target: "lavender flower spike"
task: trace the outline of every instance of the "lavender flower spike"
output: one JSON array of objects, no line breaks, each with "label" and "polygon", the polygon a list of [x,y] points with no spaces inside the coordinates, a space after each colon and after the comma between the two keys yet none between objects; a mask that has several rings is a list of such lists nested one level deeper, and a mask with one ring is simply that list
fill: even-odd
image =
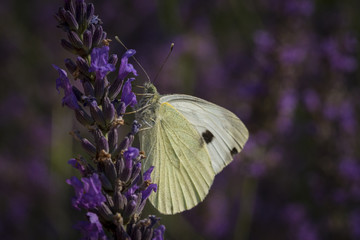
[{"label": "lavender flower spike", "polygon": [[[88,221],[77,224],[76,228],[82,232],[84,239],[106,239],[109,232],[109,239],[119,240],[126,239],[163,239],[165,227],[159,224],[159,219],[152,215],[141,220],[141,213],[151,193],[157,190],[157,185],[151,182],[150,177],[153,167],[141,174],[142,164],[141,160],[144,156],[139,149],[131,146],[135,136],[139,130],[141,125],[135,121],[130,132],[122,141],[118,139],[118,130],[124,123],[123,115],[128,106],[134,107],[137,102],[136,96],[132,91],[132,82],[135,78],[125,79],[130,73],[137,77],[137,72],[129,61],[130,57],[135,54],[135,50],[129,50],[122,56],[118,74],[113,80],[107,73],[114,71],[117,60],[117,55],[109,55],[109,46],[105,40],[107,35],[101,26],[102,22],[95,14],[95,10],[93,4],[86,4],[84,0],[65,0],[65,6],[61,8],[56,16],[61,29],[66,32],[67,40],[63,39],[62,43],[64,48],[75,54],[74,61],[67,57],[65,64],[74,79],[80,79],[83,86],[82,90],[72,86],[65,70],[54,65],[60,76],[56,81],[56,89],[63,88],[64,92],[63,104],[75,110],[76,119],[92,134],[95,141],[91,141],[81,136],[80,131],[74,131],[73,137],[80,141],[88,155],[71,159],[67,162],[78,170],[82,176],[80,179],[74,176],[65,181],[70,185],[74,187],[75,195],[71,201],[74,208],[87,211]],[[82,103],[81,108],[78,103]]]}]

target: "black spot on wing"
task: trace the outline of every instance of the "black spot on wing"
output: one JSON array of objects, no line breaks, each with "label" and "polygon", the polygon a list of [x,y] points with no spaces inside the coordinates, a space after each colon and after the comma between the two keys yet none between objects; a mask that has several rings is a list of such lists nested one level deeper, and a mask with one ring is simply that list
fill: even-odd
[{"label": "black spot on wing", "polygon": [[214,136],[209,130],[206,130],[206,131],[202,133],[202,136],[205,141],[207,144],[211,142],[213,140]]},{"label": "black spot on wing", "polygon": [[238,152],[238,150],[234,147],[230,152],[232,156],[236,155]]}]

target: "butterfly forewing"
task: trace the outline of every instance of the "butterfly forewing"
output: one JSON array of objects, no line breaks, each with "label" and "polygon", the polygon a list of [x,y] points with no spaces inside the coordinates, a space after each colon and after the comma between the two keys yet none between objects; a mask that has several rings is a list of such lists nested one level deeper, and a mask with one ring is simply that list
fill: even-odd
[{"label": "butterfly forewing", "polygon": [[140,132],[140,137],[141,147],[147,156],[145,163],[145,170],[154,165],[154,170],[152,174],[153,182],[158,183],[158,193],[150,195],[150,201],[161,213],[168,214],[174,214],[189,209],[193,207],[203,200],[208,193],[214,178],[215,174],[204,138],[200,135],[198,131],[188,119],[169,103],[162,101],[158,110],[154,126],[151,128]]},{"label": "butterfly forewing", "polygon": [[182,114],[191,125],[195,127],[199,134],[204,140],[208,149],[214,171],[218,173],[233,160],[233,156],[242,150],[249,136],[247,129],[240,119],[234,114],[226,109],[202,99],[187,95],[177,94],[167,95],[160,98],[160,102],[167,102],[173,106],[176,110]]}]

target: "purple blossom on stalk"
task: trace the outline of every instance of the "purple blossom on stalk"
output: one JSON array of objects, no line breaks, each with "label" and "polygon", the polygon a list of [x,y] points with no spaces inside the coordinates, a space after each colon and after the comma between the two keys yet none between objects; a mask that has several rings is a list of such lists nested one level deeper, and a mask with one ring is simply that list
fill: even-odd
[{"label": "purple blossom on stalk", "polygon": [[77,229],[81,231],[83,235],[82,239],[87,240],[106,240],[107,238],[105,234],[102,226],[100,222],[99,221],[98,217],[95,213],[89,212],[87,214],[89,221],[83,221],[78,223],[75,227]]},{"label": "purple blossom on stalk", "polygon": [[102,47],[93,49],[91,55],[91,65],[89,71],[91,72],[95,72],[96,76],[96,79],[104,79],[104,78],[108,73],[113,71],[115,70],[115,66],[107,61],[109,61],[109,48],[108,46],[104,46]]},{"label": "purple blossom on stalk", "polygon": [[[156,192],[157,190],[157,185],[155,184],[151,184],[143,190],[142,195],[142,201],[145,201],[150,195],[152,191]],[[143,175],[144,181],[151,182],[151,177],[150,177],[152,172],[154,168],[155,167],[150,167]]]},{"label": "purple blossom on stalk", "polygon": [[[133,139],[141,127],[135,120],[129,134],[119,143],[118,138],[118,128],[125,123],[122,116],[128,106],[134,107],[137,102],[136,96],[132,91],[131,83],[135,78],[128,79],[123,85],[125,77],[130,73],[136,76],[137,74],[132,64],[128,63],[128,58],[135,54],[135,50],[128,50],[122,57],[117,78],[113,81],[109,81],[106,77],[109,72],[114,71],[117,60],[116,54],[109,57],[109,49],[106,35],[101,26],[101,22],[96,16],[94,19],[94,6],[83,1],[66,0],[64,8],[60,8],[57,17],[61,29],[67,32],[68,40],[62,40],[63,47],[76,55],[76,63],[69,59],[65,60],[65,65],[74,78],[81,80],[84,92],[72,87],[65,71],[55,66],[61,76],[56,82],[56,88],[63,87],[65,94],[63,103],[75,110],[76,118],[82,125],[86,126],[94,137],[94,142],[82,137],[80,131],[73,131],[74,138],[79,141],[89,155],[88,160],[84,157],[69,160],[68,163],[78,170],[82,176],[81,180],[74,176],[65,182],[74,187],[75,196],[72,200],[73,207],[77,209],[83,209],[88,211],[89,222],[82,222],[77,225],[78,229],[82,231],[85,239],[108,239],[102,227],[112,234],[112,239],[163,239],[165,226],[155,227],[159,220],[153,216],[140,220],[141,213],[150,194],[157,189],[157,185],[151,182],[150,174],[154,168],[147,169],[142,176],[141,161],[144,157],[137,148],[132,147]],[[84,104],[84,109],[79,109],[78,100]],[[91,73],[95,73],[97,79],[94,79]],[[117,96],[122,92],[120,100]]]},{"label": "purple blossom on stalk", "polygon": [[118,78],[122,80],[123,79],[130,73],[132,73],[136,76],[137,76],[137,72],[133,66],[132,64],[128,63],[128,59],[136,53],[136,51],[132,49],[128,49],[124,55],[123,55],[121,60],[121,64],[119,68]]},{"label": "purple blossom on stalk", "polygon": [[154,230],[154,232],[152,240],[161,240],[165,239],[163,237],[165,231],[165,227],[166,226],[162,225],[160,226]]},{"label": "purple blossom on stalk", "polygon": [[64,92],[64,96],[62,100],[62,105],[65,105],[74,110],[79,110],[80,108],[78,104],[77,99],[72,89],[72,85],[70,84],[70,80],[68,79],[66,71],[62,69],[55,65],[52,66],[57,70],[59,74],[59,78],[57,79],[56,80],[56,88],[58,91],[59,93],[59,88],[63,88]]},{"label": "purple blossom on stalk", "polygon": [[[142,201],[140,202],[143,202],[149,197],[153,190],[155,193],[157,190],[157,185],[152,183],[147,186],[144,187],[146,188],[142,190]],[[137,190],[141,189],[142,186],[141,185],[140,179],[139,178],[134,181],[135,183],[128,191],[126,195],[129,197],[133,195]],[[155,167],[150,167],[143,175],[143,180],[146,184],[147,183],[151,182],[151,174],[154,168]]]},{"label": "purple blossom on stalk", "polygon": [[70,185],[74,186],[76,198],[73,198],[72,205],[78,209],[83,208],[88,210],[93,209],[101,205],[106,200],[104,196],[101,191],[101,183],[98,174],[94,173],[93,175],[87,178],[85,177],[80,180],[74,176],[66,181]]},{"label": "purple blossom on stalk", "polygon": [[69,164],[73,167],[79,170],[82,175],[86,174],[85,173],[85,169],[86,170],[84,166],[81,164],[75,159],[71,159],[68,161],[68,165]]},{"label": "purple blossom on stalk", "polygon": [[131,82],[136,79],[133,78],[131,78],[127,80],[123,87],[123,90],[121,98],[121,102],[124,102],[126,107],[129,106],[134,107],[137,103],[136,95],[132,92],[132,89]]}]

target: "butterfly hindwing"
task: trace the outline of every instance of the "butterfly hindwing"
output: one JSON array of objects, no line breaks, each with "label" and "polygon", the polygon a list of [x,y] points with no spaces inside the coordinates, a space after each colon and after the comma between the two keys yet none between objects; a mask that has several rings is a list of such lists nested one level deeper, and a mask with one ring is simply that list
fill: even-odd
[{"label": "butterfly hindwing", "polygon": [[202,99],[187,95],[179,94],[173,94],[160,97],[160,102],[167,102],[170,104],[185,117],[185,119],[193,125],[204,140],[208,149],[210,155],[213,168],[216,174],[218,173],[233,160],[233,156],[242,150],[248,138],[249,134],[247,129],[240,119],[236,115],[224,108]]},{"label": "butterfly hindwing", "polygon": [[205,141],[196,128],[173,106],[166,102],[162,102],[157,111],[155,123],[151,128],[140,132],[140,137],[141,147],[147,156],[145,163],[145,170],[154,165],[154,170],[152,174],[152,181],[158,184],[158,193],[150,195],[150,201],[161,213],[168,214],[174,214],[189,209],[193,207],[203,200],[208,193],[215,175]]}]

